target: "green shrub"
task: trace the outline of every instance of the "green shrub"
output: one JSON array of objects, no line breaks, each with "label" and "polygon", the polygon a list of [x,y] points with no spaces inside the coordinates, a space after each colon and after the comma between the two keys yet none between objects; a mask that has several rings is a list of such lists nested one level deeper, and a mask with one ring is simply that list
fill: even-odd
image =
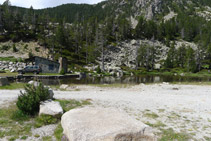
[{"label": "green shrub", "polygon": [[61,75],[65,75],[65,72],[63,68],[60,72]]},{"label": "green shrub", "polygon": [[50,97],[49,89],[44,87],[45,86],[41,83],[40,82],[39,86],[35,87],[34,85],[27,84],[25,87],[25,92],[19,92],[22,93],[18,96],[18,100],[16,104],[19,109],[24,113],[30,115],[34,115],[39,112],[39,108],[40,102],[44,101],[51,98]]},{"label": "green shrub", "polygon": [[13,45],[13,49],[12,47],[13,51],[14,52],[18,52],[18,50],[15,45],[14,43]]},{"label": "green shrub", "polygon": [[36,47],[35,50],[36,52],[40,52],[40,48],[38,47]]},{"label": "green shrub", "polygon": [[24,50],[27,50],[28,49],[28,45],[27,43],[24,47]]},{"label": "green shrub", "polygon": [[1,50],[6,51],[8,51],[10,48],[11,47],[7,45],[3,45],[1,48]]},{"label": "green shrub", "polygon": [[100,66],[98,66],[96,70],[97,73],[100,74],[102,72],[100,68]]},{"label": "green shrub", "polygon": [[11,119],[15,120],[16,121],[25,121],[29,120],[30,117],[22,112],[21,110],[17,110],[13,113],[12,114]]}]

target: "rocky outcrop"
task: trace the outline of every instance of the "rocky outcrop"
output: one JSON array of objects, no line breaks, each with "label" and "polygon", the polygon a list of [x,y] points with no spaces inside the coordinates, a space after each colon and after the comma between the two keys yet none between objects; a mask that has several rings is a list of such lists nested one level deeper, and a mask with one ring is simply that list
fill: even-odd
[{"label": "rocky outcrop", "polygon": [[[135,69],[136,65],[137,53],[137,51],[141,46],[142,45],[146,44],[150,46],[161,47],[158,49],[160,53],[157,57],[156,63],[158,63],[158,65],[163,58],[164,60],[166,56],[169,49],[170,48],[166,46],[160,42],[156,41],[142,40],[130,40],[128,41],[121,42],[116,46],[108,46],[105,55],[105,69],[106,71],[111,73],[113,72],[115,73],[120,71],[122,69],[119,67],[124,66],[126,66],[132,69]],[[101,59],[100,57],[98,63],[101,64]]]},{"label": "rocky outcrop", "polygon": [[[120,42],[115,46],[109,45],[106,49],[104,61],[105,71],[109,72],[112,74],[122,73],[121,70],[121,66],[127,66],[128,68],[135,69],[136,67],[137,51],[144,45],[151,46],[149,47],[153,47],[157,50],[158,54],[157,52],[155,59],[154,66],[155,69],[159,69],[161,68],[163,64],[163,60],[165,60],[169,50],[171,48],[158,41],[146,40],[128,40],[126,41]],[[185,41],[181,40],[179,41],[175,41],[175,48],[177,49],[181,47],[181,46],[190,47],[195,50],[199,47],[194,43],[192,43]],[[101,58],[99,56],[98,61],[101,67],[102,65]]]},{"label": "rocky outcrop", "polygon": [[117,110],[109,108],[94,108],[89,107],[85,108],[77,109],[70,110],[70,111],[65,113],[62,117],[61,123],[64,130],[64,134],[69,141],[125,141],[129,139],[131,140],[144,141],[155,141],[156,139],[149,127],[141,122],[134,119],[133,119],[126,114]]},{"label": "rocky outcrop", "polygon": [[4,61],[0,61],[0,70],[4,70],[12,72],[15,72],[22,69],[26,66],[26,63],[20,62],[16,62]]},{"label": "rocky outcrop", "polygon": [[63,110],[59,102],[57,102],[50,100],[46,100],[48,101],[45,101],[40,104],[40,108],[39,115],[46,115],[57,116],[61,116],[63,114]]}]

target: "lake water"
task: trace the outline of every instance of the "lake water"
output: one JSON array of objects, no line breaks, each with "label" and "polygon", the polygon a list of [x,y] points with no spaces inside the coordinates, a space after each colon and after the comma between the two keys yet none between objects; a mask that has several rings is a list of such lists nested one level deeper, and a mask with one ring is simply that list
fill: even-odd
[{"label": "lake water", "polygon": [[[90,77],[79,79],[75,78],[65,79],[42,79],[41,81],[46,85],[51,85],[70,84],[116,84],[114,83],[123,84],[132,84],[149,83],[153,83],[172,82],[207,82],[211,81],[211,77],[195,77],[179,76],[175,76],[157,75],[141,75],[139,76],[124,76],[120,78],[114,77]],[[25,80],[25,82],[26,82],[30,80]]]}]

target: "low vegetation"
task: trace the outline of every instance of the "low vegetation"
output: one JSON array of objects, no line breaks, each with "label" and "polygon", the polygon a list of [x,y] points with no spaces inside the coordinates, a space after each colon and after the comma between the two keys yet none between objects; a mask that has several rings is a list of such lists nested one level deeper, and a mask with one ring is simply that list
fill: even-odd
[{"label": "low vegetation", "polygon": [[162,131],[161,139],[160,137],[159,141],[167,141],[171,140],[174,141],[172,140],[181,141],[186,141],[191,139],[189,135],[184,133],[177,133],[171,128],[169,129],[164,129],[160,130]]},{"label": "low vegetation", "polygon": [[18,89],[23,89],[25,85],[25,83],[10,83],[9,85],[1,86],[0,85],[0,90],[3,89],[11,90]]},{"label": "low vegetation", "polygon": [[63,129],[60,123],[55,130],[54,133],[55,138],[56,136],[57,141],[61,141],[61,140],[63,133]]},{"label": "low vegetation", "polygon": [[23,113],[30,115],[34,115],[38,113],[39,111],[39,106],[41,102],[46,100],[51,99],[50,93],[48,88],[44,87],[45,86],[41,83],[40,82],[39,86],[36,86],[28,84],[25,87],[25,92],[20,91],[22,92],[21,93],[18,97],[17,106]]},{"label": "low vegetation", "polygon": [[[12,102],[8,107],[2,108],[0,110],[0,140],[5,137],[9,140],[14,141],[12,140],[20,139],[24,140],[31,136],[34,136],[36,138],[40,138],[40,135],[36,134],[32,135],[32,128],[39,128],[46,125],[53,124],[58,124],[58,125],[54,132],[54,135],[58,141],[61,140],[63,130],[60,123],[60,119],[45,115],[39,116],[37,114],[33,116],[28,115],[19,110],[15,103],[16,102]],[[59,101],[63,108],[67,111],[71,109],[92,104],[88,101],[84,101],[68,100],[56,100]],[[41,137],[44,139],[49,139],[49,137]]]},{"label": "low vegetation", "polygon": [[61,105],[64,111],[64,112],[68,111],[77,107],[80,107],[84,106],[89,105],[92,103],[88,100],[79,101],[73,100],[56,100],[56,101],[60,102]]}]

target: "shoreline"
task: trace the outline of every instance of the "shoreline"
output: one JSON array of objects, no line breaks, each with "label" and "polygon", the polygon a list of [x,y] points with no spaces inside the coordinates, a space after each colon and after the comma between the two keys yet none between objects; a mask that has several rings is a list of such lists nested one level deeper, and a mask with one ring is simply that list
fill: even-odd
[{"label": "shoreline", "polygon": [[[172,128],[176,133],[184,133],[196,140],[206,140],[207,138],[211,138],[211,86],[203,85],[186,85],[170,84],[167,83],[163,84],[157,84],[147,85],[141,84],[123,88],[115,87],[100,87],[81,85],[76,86],[78,90],[64,91],[54,91],[56,99],[67,99],[84,100],[88,99],[92,101],[92,106],[109,108],[109,107],[124,111],[133,118],[139,120],[153,128],[155,134],[159,136],[160,132],[164,130],[168,130]],[[19,93],[19,90],[0,90],[0,103],[1,107],[6,105],[6,103],[14,101],[17,97]]]}]

